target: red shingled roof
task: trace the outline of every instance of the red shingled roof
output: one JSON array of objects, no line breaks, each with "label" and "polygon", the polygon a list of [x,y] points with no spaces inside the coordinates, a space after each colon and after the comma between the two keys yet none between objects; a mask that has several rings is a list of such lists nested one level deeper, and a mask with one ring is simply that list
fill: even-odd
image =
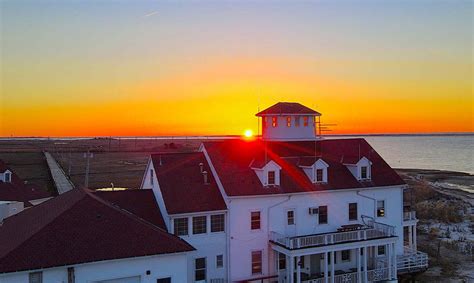
[{"label": "red shingled roof", "polygon": [[[364,139],[340,139],[336,140],[302,141],[294,142],[273,142],[232,140],[212,142],[205,142],[204,146],[209,155],[227,195],[232,196],[279,194],[313,191],[334,190],[380,186],[401,185],[405,183],[396,173]],[[250,166],[252,162],[259,164],[265,163],[265,160],[274,160],[282,169],[280,186],[272,187],[264,187]],[[328,184],[313,184],[299,166],[311,164],[311,158],[315,161],[321,157],[329,165],[328,172]],[[343,163],[345,159],[351,159],[366,156],[372,163],[372,179],[368,181],[358,181]],[[265,145],[267,150],[265,155]]]},{"label": "red shingled roof", "polygon": [[193,251],[193,247],[183,240],[136,216],[127,211],[119,209],[88,191],[80,189],[75,189],[31,208],[13,216],[6,218],[0,228],[0,273],[37,269],[114,259]]},{"label": "red shingled roof", "polygon": [[95,191],[94,194],[101,198],[122,209],[126,210],[143,219],[163,229],[167,229],[154,195],[152,189],[129,189],[131,190],[111,191]]},{"label": "red shingled roof", "polygon": [[[209,211],[226,210],[226,205],[218,188],[205,157],[202,152],[194,152],[190,153],[153,154],[151,157],[168,214],[174,214]],[[203,171],[208,171],[208,184],[204,184],[204,179],[199,166],[201,162],[203,165]]]},{"label": "red shingled roof", "polygon": [[28,201],[38,199],[47,198],[52,196],[52,194],[32,184],[25,184],[4,162],[0,160],[0,172],[3,173],[8,169],[12,174],[11,178],[11,182],[6,182],[0,181],[0,201],[17,201],[24,202],[26,206],[32,206]]},{"label": "red shingled roof", "polygon": [[321,116],[321,114],[320,113],[305,106],[299,103],[285,102],[278,102],[272,106],[256,114],[256,116],[276,115],[293,114],[297,114],[302,115],[306,114],[311,115]]}]

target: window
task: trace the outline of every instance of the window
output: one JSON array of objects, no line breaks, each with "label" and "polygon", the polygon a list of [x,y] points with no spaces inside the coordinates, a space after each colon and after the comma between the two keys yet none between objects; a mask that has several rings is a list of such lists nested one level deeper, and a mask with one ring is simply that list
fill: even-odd
[{"label": "window", "polygon": [[377,250],[377,254],[380,256],[385,255],[385,246],[381,245],[383,246],[378,246]]},{"label": "window", "polygon": [[153,185],[154,183],[154,173],[153,169],[150,169],[150,184]]},{"label": "window", "polygon": [[384,217],[385,215],[385,204],[384,200],[380,200],[378,201],[377,202],[377,217]]},{"label": "window", "polygon": [[32,272],[34,273],[29,273],[29,283],[42,283],[43,281],[43,276],[42,272]]},{"label": "window", "polygon": [[168,278],[161,278],[157,279],[157,281],[155,282],[160,283],[171,283],[171,277],[166,277]]},{"label": "window", "polygon": [[351,259],[350,260],[351,255],[351,251],[349,250],[345,250],[341,251],[341,260],[344,261],[350,261]]},{"label": "window", "polygon": [[294,225],[295,223],[294,215],[294,211],[293,210],[289,210],[288,212],[287,210],[287,224],[290,225]]},{"label": "window", "polygon": [[219,214],[217,215],[211,215],[211,232],[223,232],[225,229],[225,225],[224,214]]},{"label": "window", "polygon": [[327,224],[328,222],[328,210],[327,206],[319,206],[319,211],[318,218],[319,224]]},{"label": "window", "polygon": [[262,251],[253,251],[251,255],[251,269],[252,275],[255,274],[261,274],[262,272]]},{"label": "window", "polygon": [[278,256],[278,266],[279,270],[286,269],[286,255],[282,253],[279,253]]},{"label": "window", "polygon": [[195,261],[195,281],[201,281],[206,280],[206,258],[196,258]]},{"label": "window", "polygon": [[305,258],[304,256],[300,256],[299,263],[297,261],[295,257],[294,266],[295,271],[297,268],[298,263],[302,269],[305,265],[304,258]]},{"label": "window", "polygon": [[304,116],[303,119],[304,126],[307,127],[309,123],[309,120],[307,116]]},{"label": "window", "polygon": [[260,211],[255,211],[257,212],[251,212],[251,230],[256,230],[260,229]]},{"label": "window", "polygon": [[203,234],[207,232],[207,217],[205,216],[197,216],[192,218],[193,222],[193,234]]},{"label": "window", "polygon": [[178,218],[174,219],[174,234],[178,236],[188,235],[188,218]]},{"label": "window", "polygon": [[359,219],[358,218],[357,203],[349,203],[349,219],[350,221],[355,220]]},{"label": "window", "polygon": [[275,185],[275,171],[268,171],[268,179],[267,181],[268,185]]},{"label": "window", "polygon": [[5,182],[10,183],[11,181],[11,173],[9,172],[5,172]]},{"label": "window", "polygon": [[361,169],[361,179],[368,179],[368,167],[366,166],[362,166]]},{"label": "window", "polygon": [[223,266],[223,255],[217,255],[216,258],[216,268],[222,268]]},{"label": "window", "polygon": [[291,118],[289,115],[287,118],[286,116],[287,127],[291,127]]},{"label": "window", "polygon": [[68,277],[68,283],[74,283],[75,281],[75,272],[74,267],[69,267],[68,269],[67,267]]},{"label": "window", "polygon": [[295,127],[299,127],[300,125],[300,117],[299,116],[295,116]]},{"label": "window", "polygon": [[318,182],[323,182],[323,174],[324,170],[323,172],[324,169],[316,169],[316,177],[315,181]]},{"label": "window", "polygon": [[278,126],[278,122],[277,117],[272,117],[272,127],[277,127]]}]

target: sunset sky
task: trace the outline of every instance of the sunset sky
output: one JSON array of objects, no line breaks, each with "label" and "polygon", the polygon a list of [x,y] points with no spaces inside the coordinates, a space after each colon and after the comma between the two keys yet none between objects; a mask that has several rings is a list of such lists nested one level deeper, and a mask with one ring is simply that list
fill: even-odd
[{"label": "sunset sky", "polygon": [[257,131],[256,112],[280,101],[299,102],[322,113],[322,122],[336,124],[330,134],[465,132],[474,132],[473,55],[473,5],[471,1],[162,1],[45,1],[1,0],[1,55],[0,136],[101,136],[202,135],[240,134],[249,128]]}]

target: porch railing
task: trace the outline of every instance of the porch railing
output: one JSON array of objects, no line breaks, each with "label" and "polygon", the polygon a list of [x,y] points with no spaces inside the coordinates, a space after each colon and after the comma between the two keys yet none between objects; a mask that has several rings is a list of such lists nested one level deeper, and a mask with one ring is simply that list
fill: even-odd
[{"label": "porch railing", "polygon": [[418,251],[414,251],[409,249],[405,249],[405,254],[397,256],[397,269],[399,274],[409,273],[424,270],[428,268],[428,254]]},{"label": "porch railing", "polygon": [[[361,272],[361,281],[359,281],[358,274],[357,272],[351,272],[335,275],[334,280],[335,283],[348,283],[365,282],[369,281],[370,282],[374,281],[389,280],[389,268],[381,268],[377,269],[369,270],[367,272],[368,281],[364,279],[364,271]],[[322,278],[313,279],[304,281],[301,283],[324,283],[326,278],[322,277]],[[331,276],[328,276],[328,282],[331,282]]]},{"label": "porch railing", "polygon": [[403,212],[403,220],[405,221],[416,220],[416,211],[405,211],[407,212]]},{"label": "porch railing", "polygon": [[295,249],[341,243],[355,241],[359,241],[373,239],[377,238],[394,236],[394,227],[392,226],[372,221],[372,222],[369,221],[366,227],[360,230],[342,232],[338,232],[322,234],[318,234],[303,236],[289,237],[273,231],[269,234],[270,241],[284,246],[289,249]]}]

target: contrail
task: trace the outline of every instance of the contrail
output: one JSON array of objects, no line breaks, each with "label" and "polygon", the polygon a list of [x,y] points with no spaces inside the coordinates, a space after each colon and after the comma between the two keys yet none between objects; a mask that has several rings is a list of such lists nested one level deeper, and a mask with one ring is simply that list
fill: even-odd
[{"label": "contrail", "polygon": [[147,14],[146,14],[142,17],[149,17],[154,15],[158,13],[158,11],[154,11],[152,12],[151,12]]}]

